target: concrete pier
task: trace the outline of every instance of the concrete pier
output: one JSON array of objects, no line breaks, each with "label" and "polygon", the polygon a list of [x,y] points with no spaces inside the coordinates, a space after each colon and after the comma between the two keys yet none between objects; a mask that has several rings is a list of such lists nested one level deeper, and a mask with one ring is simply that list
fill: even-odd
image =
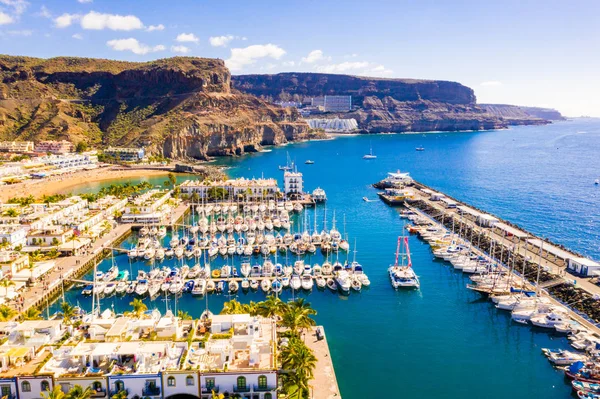
[{"label": "concrete pier", "polygon": [[[317,363],[314,372],[314,378],[309,382],[311,399],[337,399],[341,397],[331,356],[324,328],[322,326],[312,327],[305,337],[305,343],[313,352],[317,359]],[[321,340],[317,340],[316,329],[321,329],[323,337]]]}]

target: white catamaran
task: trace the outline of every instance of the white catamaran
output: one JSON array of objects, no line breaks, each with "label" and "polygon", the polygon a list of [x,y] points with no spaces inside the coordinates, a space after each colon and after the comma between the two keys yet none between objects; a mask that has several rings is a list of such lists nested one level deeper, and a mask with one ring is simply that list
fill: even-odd
[{"label": "white catamaran", "polygon": [[[399,288],[419,288],[420,284],[419,280],[412,267],[412,264],[407,236],[398,237],[395,263],[388,268],[388,270],[392,286],[396,289]],[[402,253],[399,252],[402,246]]]}]

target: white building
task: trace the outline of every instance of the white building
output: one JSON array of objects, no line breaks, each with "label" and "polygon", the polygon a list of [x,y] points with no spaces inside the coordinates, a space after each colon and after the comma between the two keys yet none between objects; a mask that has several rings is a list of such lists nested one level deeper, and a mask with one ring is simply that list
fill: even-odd
[{"label": "white building", "polygon": [[189,195],[194,193],[198,194],[200,200],[213,199],[215,193],[219,189],[224,189],[227,193],[225,200],[235,199],[236,201],[241,196],[249,200],[260,200],[275,196],[279,191],[278,185],[276,179],[251,179],[239,178],[237,179],[231,179],[223,181],[211,181],[207,180],[201,181],[193,181],[189,180],[184,182],[179,186],[182,193]]},{"label": "white building", "polygon": [[343,119],[335,118],[333,119],[307,119],[306,121],[312,129],[322,129],[326,131],[339,132],[349,132],[354,131],[358,129],[358,124],[356,120],[352,118],[350,119]]},{"label": "white building", "polygon": [[90,168],[96,168],[97,166],[98,159],[96,155],[80,154],[70,154],[68,155],[53,155],[41,157],[40,161],[47,165],[54,167],[58,169],[69,169],[74,170]]},{"label": "white building", "polygon": [[295,195],[301,195],[303,192],[303,177],[302,173],[298,172],[286,171],[284,174],[284,192],[286,196]]},{"label": "white building", "polygon": [[27,231],[25,227],[17,225],[0,225],[0,243],[7,243],[10,248],[14,248],[19,245],[26,245]]},{"label": "white building", "polygon": [[568,259],[567,268],[571,271],[577,274],[584,276],[596,277],[600,277],[600,263],[594,261],[586,258],[580,257]]}]

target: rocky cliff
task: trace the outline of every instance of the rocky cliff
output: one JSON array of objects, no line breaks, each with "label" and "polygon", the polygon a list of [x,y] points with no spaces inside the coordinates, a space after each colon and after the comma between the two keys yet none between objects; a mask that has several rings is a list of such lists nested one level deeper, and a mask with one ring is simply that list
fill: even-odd
[{"label": "rocky cliff", "polygon": [[[352,95],[354,108],[353,112],[323,115],[318,117],[356,118],[362,132],[406,132],[475,130],[503,128],[517,121],[489,111],[477,104],[473,90],[456,82],[428,80],[371,78],[345,75],[310,73],[281,73],[274,75],[241,75],[232,77],[232,86],[241,91],[266,98],[277,98],[283,95],[301,98],[328,95]],[[527,124],[548,123],[538,117],[529,115],[519,119],[518,123]]]},{"label": "rocky cliff", "polygon": [[67,139],[75,142],[84,141],[94,145],[144,145],[154,152],[175,158],[190,157],[200,159],[213,155],[229,155],[258,150],[262,145],[277,144],[312,137],[307,124],[301,120],[295,110],[274,106],[252,95],[231,90],[229,72],[222,60],[185,57],[179,57],[143,63],[135,63],[95,59],[62,57],[50,59],[41,59],[25,57],[0,56],[0,140],[14,140]]},{"label": "rocky cliff", "polygon": [[565,119],[559,111],[553,109],[534,107],[529,107],[501,104],[481,104],[481,107],[491,114],[502,118],[509,121],[512,124],[532,124],[530,123],[518,123],[521,121],[526,121],[538,119],[542,123],[546,123],[546,121],[561,121]]}]

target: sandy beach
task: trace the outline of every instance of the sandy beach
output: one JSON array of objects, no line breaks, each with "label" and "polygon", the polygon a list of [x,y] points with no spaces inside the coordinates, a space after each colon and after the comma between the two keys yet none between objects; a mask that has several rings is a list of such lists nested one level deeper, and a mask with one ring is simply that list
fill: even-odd
[{"label": "sandy beach", "polygon": [[31,195],[38,197],[58,193],[63,193],[70,188],[86,183],[125,178],[145,177],[167,175],[168,171],[145,169],[127,169],[111,167],[92,170],[76,172],[47,178],[38,180],[29,180],[17,184],[0,186],[0,201],[6,201],[12,197],[19,197]]}]

